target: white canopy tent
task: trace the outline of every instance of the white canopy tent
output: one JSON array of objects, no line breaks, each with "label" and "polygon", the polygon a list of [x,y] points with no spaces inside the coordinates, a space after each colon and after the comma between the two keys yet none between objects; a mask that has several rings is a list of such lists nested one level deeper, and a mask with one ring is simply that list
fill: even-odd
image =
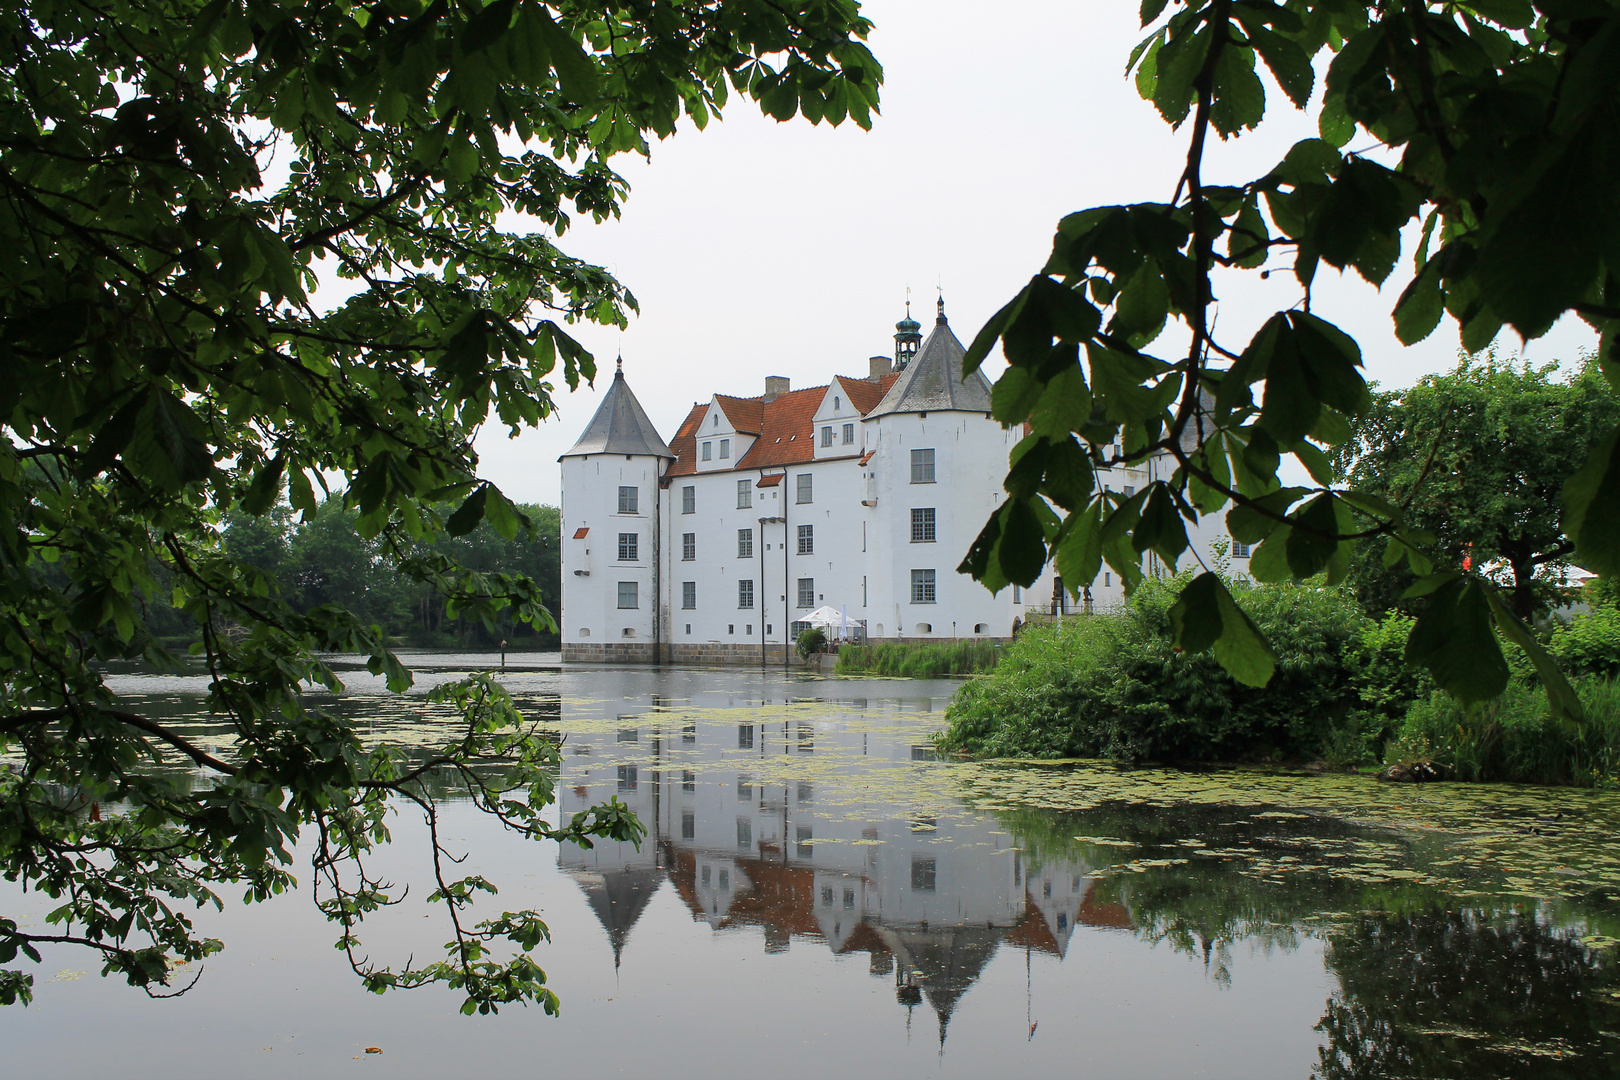
[{"label": "white canopy tent", "polygon": [[846,611],[828,605],[817,609],[805,616],[799,621],[810,626],[832,629],[837,629],[840,637],[848,637],[850,631],[858,628],[858,621],[849,618]]}]

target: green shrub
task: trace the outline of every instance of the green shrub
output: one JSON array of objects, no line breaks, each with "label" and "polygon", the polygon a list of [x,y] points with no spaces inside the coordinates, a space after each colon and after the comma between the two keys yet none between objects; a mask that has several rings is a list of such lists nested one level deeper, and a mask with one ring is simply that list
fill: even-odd
[{"label": "green shrub", "polygon": [[[1216,760],[1316,756],[1347,728],[1365,745],[1367,728],[1381,729],[1382,718],[1404,712],[1398,656],[1389,643],[1399,628],[1371,622],[1343,590],[1293,584],[1257,586],[1236,582],[1231,587],[1277,653],[1277,671],[1265,689],[1238,686],[1208,653],[1184,656],[1171,649],[1168,612],[1185,580],[1172,579],[1145,583],[1121,613],[1073,619],[1062,626],[1026,631],[992,674],[964,686],[948,709],[941,747],[994,756],[1103,757],[1125,760]],[[1388,680],[1394,688],[1371,692],[1369,680]]]},{"label": "green shrub", "polygon": [[1587,785],[1610,785],[1620,778],[1620,681],[1586,676],[1574,681],[1588,717],[1583,725],[1567,724],[1551,716],[1543,690],[1516,679],[1500,699],[1486,704],[1470,716],[1451,697],[1437,692],[1411,705],[1396,740],[1389,745],[1385,763],[1406,763],[1418,760],[1438,760],[1458,780]]},{"label": "green shrub", "polygon": [[819,627],[808,627],[800,632],[796,640],[796,651],[801,658],[807,660],[811,655],[825,651],[827,646],[827,637],[824,630]]},{"label": "green shrub", "polygon": [[944,675],[965,675],[989,671],[996,666],[1005,648],[993,642],[967,640],[950,643],[930,644],[904,642],[881,642],[869,645],[843,645],[838,652],[835,673],[907,677],[928,677]]},{"label": "green shrub", "polygon": [[1547,647],[1566,674],[1573,677],[1586,676],[1614,679],[1620,676],[1620,608],[1605,606],[1596,608],[1589,613],[1574,616],[1569,622],[1554,625]]}]

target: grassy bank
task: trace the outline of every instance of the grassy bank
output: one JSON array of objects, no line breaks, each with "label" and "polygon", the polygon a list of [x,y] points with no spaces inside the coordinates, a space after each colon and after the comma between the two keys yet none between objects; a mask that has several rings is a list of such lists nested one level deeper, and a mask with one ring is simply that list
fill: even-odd
[{"label": "grassy bank", "polygon": [[868,645],[845,645],[838,650],[835,674],[845,674],[910,677],[976,674],[992,670],[1006,649],[985,641],[959,641],[952,643],[931,644],[884,642]]}]

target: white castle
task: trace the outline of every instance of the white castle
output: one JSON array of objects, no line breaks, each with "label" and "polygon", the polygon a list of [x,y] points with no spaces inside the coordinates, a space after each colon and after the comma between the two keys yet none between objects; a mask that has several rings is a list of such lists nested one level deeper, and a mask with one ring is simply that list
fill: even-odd
[{"label": "white castle", "polygon": [[[838,616],[831,634],[876,641],[1007,640],[1024,623],[1115,606],[1124,599],[1118,577],[1107,570],[1074,601],[1051,568],[1029,589],[1010,587],[995,594],[955,569],[1002,498],[1009,451],[1024,434],[991,418],[991,385],[980,372],[962,377],[964,347],[949,327],[941,298],[935,326],[925,341],[910,314],[896,325],[894,357],[873,357],[865,377],[836,377],[827,385],[791,391],[787,377],[767,376],[762,396],[717,395],[695,404],[669,443],[657,433],[620,370],[577,445],[562,456],[562,649],[564,661],[785,663],[808,616],[829,609]],[[1103,487],[1129,494],[1175,467],[1165,456],[1101,472]],[[1204,560],[1219,531],[1208,517],[1188,535]]]}]

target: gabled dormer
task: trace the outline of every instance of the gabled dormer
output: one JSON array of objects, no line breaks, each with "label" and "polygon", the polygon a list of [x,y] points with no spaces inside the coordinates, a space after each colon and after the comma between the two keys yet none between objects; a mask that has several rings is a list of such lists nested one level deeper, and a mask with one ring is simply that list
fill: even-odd
[{"label": "gabled dormer", "polygon": [[863,413],[844,378],[836,376],[825,390],[821,401],[811,421],[815,460],[821,460],[854,456],[863,452],[863,425],[860,423]]},{"label": "gabled dormer", "polygon": [[712,397],[701,418],[698,430],[694,433],[696,454],[695,469],[699,472],[732,470],[751,447],[759,432],[760,399],[743,399],[717,394]]}]

